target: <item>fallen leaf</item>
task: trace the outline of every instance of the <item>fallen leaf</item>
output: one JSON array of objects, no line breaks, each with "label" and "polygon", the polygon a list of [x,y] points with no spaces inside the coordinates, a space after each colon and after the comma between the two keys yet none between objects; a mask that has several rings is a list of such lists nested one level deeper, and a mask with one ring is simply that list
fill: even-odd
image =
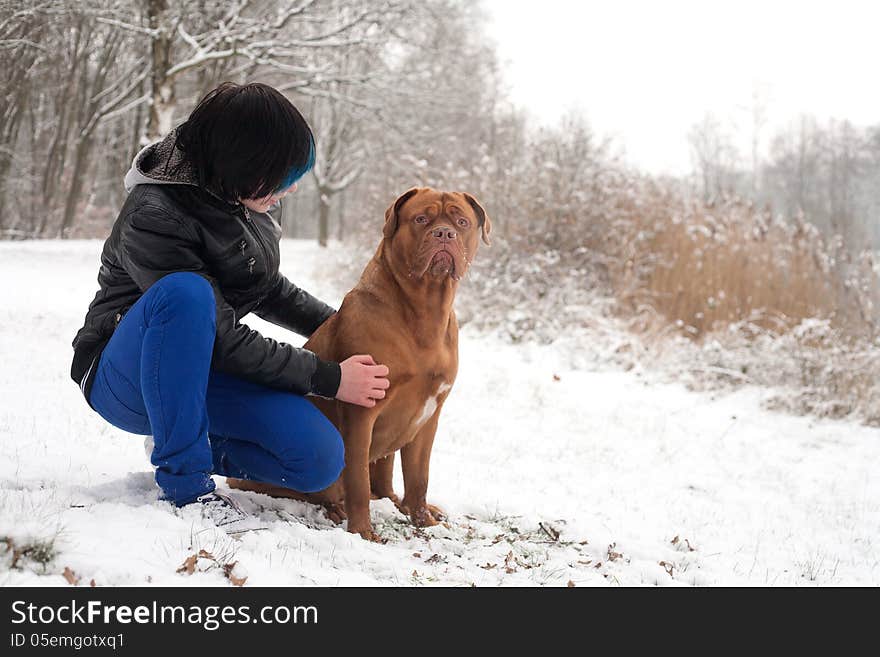
[{"label": "fallen leaf", "polygon": [[198,554],[190,555],[176,572],[179,573],[185,573],[190,576],[194,572],[198,559],[201,558],[213,561],[217,559],[210,553],[203,549],[200,549]]},{"label": "fallen leaf", "polygon": [[[671,540],[671,544],[677,548],[677,549],[681,550],[683,546],[682,545],[680,537],[677,535]],[[692,552],[696,549],[692,546],[686,537],[684,540],[684,545],[688,551]]]},{"label": "fallen leaf", "polygon": [[553,374],[553,380],[556,381],[560,381],[561,379],[557,374]]},{"label": "fallen leaf", "polygon": [[91,579],[90,582],[90,586],[92,587],[96,587],[96,583],[94,579]]},{"label": "fallen leaf", "polygon": [[571,588],[576,586],[574,582],[571,580],[569,580],[567,584],[567,587]]},{"label": "fallen leaf", "polygon": [[233,573],[235,567],[238,562],[234,562],[223,565],[224,574],[234,586],[242,587],[248,578],[247,576],[243,577],[236,577]]},{"label": "fallen leaf", "polygon": [[421,558],[421,553],[419,552],[414,552],[412,555],[412,556],[417,558]]},{"label": "fallen leaf", "polygon": [[190,576],[194,572],[197,559],[197,555],[190,555],[184,562],[176,571],[178,573],[185,573]]},{"label": "fallen leaf", "polygon": [[616,548],[616,543],[613,543],[608,546],[607,551],[607,556],[609,561],[615,561],[624,555],[621,553],[614,551],[615,546]]},{"label": "fallen leaf", "polygon": [[63,576],[70,585],[77,585],[80,579],[69,567],[65,567],[63,574]]}]

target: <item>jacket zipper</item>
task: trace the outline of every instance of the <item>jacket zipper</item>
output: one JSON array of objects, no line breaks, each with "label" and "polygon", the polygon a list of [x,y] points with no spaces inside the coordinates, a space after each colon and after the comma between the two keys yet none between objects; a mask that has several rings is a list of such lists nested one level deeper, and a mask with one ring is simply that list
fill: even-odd
[{"label": "jacket zipper", "polygon": [[[241,205],[242,213],[246,225],[249,225],[254,238],[263,254],[264,259],[268,260],[268,255],[265,247],[260,239],[259,232],[255,224],[251,218],[250,213],[247,207],[243,205]],[[248,261],[248,270],[250,274],[253,274],[253,269],[256,262],[255,257],[250,257]],[[259,307],[266,295],[260,295],[257,300],[254,308]]]}]

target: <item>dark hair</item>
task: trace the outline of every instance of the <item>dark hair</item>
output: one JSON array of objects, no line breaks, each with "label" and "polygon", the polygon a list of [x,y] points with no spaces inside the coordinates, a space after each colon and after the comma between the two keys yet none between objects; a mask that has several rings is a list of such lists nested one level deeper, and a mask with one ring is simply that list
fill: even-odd
[{"label": "dark hair", "polygon": [[273,87],[259,83],[240,85],[225,81],[203,97],[185,122],[178,127],[175,144],[197,171],[200,186],[233,203],[240,199],[261,198],[290,186],[308,172],[314,165],[315,145],[313,133],[304,118],[292,103]]}]

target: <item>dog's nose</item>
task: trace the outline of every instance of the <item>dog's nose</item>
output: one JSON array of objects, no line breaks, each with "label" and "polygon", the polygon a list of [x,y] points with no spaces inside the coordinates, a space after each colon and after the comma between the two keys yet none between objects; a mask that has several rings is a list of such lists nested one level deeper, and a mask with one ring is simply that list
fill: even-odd
[{"label": "dog's nose", "polygon": [[452,228],[448,226],[441,226],[439,227],[435,227],[430,230],[431,236],[443,242],[449,242],[456,239],[457,235],[456,231]]}]

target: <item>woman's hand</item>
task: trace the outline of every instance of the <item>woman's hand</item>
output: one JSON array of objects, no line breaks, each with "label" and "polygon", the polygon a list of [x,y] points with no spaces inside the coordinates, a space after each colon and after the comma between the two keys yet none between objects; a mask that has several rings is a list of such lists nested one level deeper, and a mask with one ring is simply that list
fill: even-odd
[{"label": "woman's hand", "polygon": [[377,365],[371,355],[354,355],[340,363],[341,373],[341,378],[336,397],[339,400],[367,407],[374,407],[377,400],[385,397],[385,390],[391,386],[387,377],[389,370],[386,365]]}]

